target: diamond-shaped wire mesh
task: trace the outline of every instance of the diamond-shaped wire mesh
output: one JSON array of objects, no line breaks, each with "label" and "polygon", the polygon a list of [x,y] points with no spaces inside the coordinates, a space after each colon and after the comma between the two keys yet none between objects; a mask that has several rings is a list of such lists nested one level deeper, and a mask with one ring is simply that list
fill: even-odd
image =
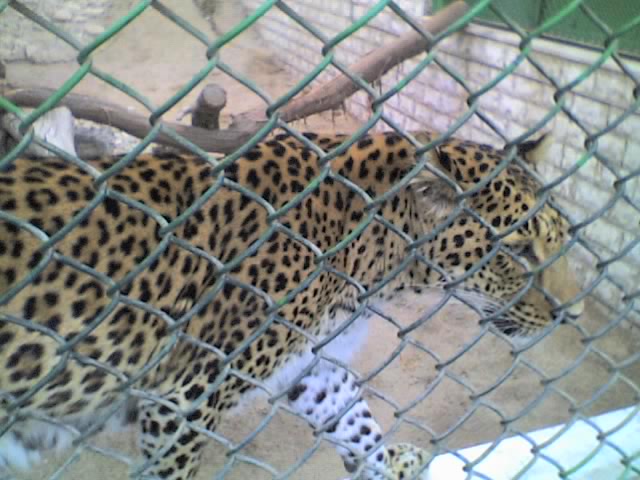
[{"label": "diamond-shaped wire mesh", "polygon": [[[629,124],[637,124],[639,81],[630,60],[618,54],[618,39],[640,24],[640,15],[612,31],[583,0],[566,2],[528,31],[486,0],[478,2],[450,28],[432,37],[397,1],[350,2],[351,14],[342,29],[314,23],[305,13],[305,2],[254,1],[252,13],[214,41],[179,14],[158,1],[140,1],[90,43],[84,44],[22,1],[0,1],[0,17],[10,10],[36,23],[77,51],[78,70],[44,102],[28,113],[1,96],[0,108],[19,117],[23,139],[0,160],[0,172],[8,172],[32,142],[46,148],[92,177],[94,192],[52,236],[40,224],[0,207],[0,221],[37,239],[40,253],[26,277],[0,284],[0,327],[12,325],[50,338],[57,347],[55,364],[27,389],[10,395],[6,385],[0,385],[3,413],[0,435],[7,439],[27,419],[42,420],[76,433],[75,427],[27,408],[29,400],[55,382],[69,362],[76,362],[104,377],[115,378],[121,395],[102,407],[104,419],[81,433],[64,462],[46,478],[65,478],[75,463],[94,453],[131,466],[135,477],[172,449],[188,430],[201,434],[225,453],[217,472],[207,471],[205,478],[232,478],[238,465],[267,478],[299,478],[327,444],[336,443],[331,423],[315,429],[318,434],[291,463],[253,454],[251,444],[274,433],[283,416],[303,424],[306,417],[290,405],[292,388],[323,361],[350,373],[374,406],[389,413],[378,445],[387,445],[400,431],[431,454],[454,453],[472,478],[493,478],[482,473],[483,456],[471,461],[456,450],[480,440],[492,442],[486,455],[503,439],[514,435],[530,443],[534,459],[553,465],[561,478],[568,478],[606,450],[613,450],[628,479],[640,474],[639,453],[611,440],[613,434],[635,420],[636,410],[608,432],[590,422],[600,446],[588,458],[574,458],[566,465],[544,451],[578,419],[588,422],[593,413],[638,403],[640,388],[638,373],[638,269],[640,165],[636,156],[622,166],[607,147],[608,133]],[[513,163],[541,182],[536,207],[524,217],[527,221],[549,204],[571,223],[571,238],[560,252],[538,266],[540,272],[566,254],[583,274],[579,299],[587,299],[593,321],[565,319],[567,326],[554,325],[519,348],[491,324],[491,318],[455,288],[501,255],[526,265],[503,241],[511,231],[499,232],[468,205],[471,198]],[[63,100],[81,80],[90,75],[117,89],[148,111],[150,131],[130,152],[110,164],[82,161],[35,136],[33,124]],[[95,51],[152,8],[207,48],[198,73],[160,106],[154,104],[137,90],[93,65]],[[216,69],[229,76],[263,100],[267,121],[245,144],[222,159],[208,155],[160,119]],[[414,262],[439,272],[442,268],[420,248],[441,235],[461,216],[472,218],[495,235],[495,245],[462,276],[447,277],[441,297],[430,295],[414,321],[406,323],[368,303]],[[317,44],[314,61],[291,90],[274,101],[256,82],[224,63],[219,55],[237,36],[272,15]],[[157,240],[125,275],[110,275],[57,250],[58,244],[80,231],[100,204],[143,213],[152,224]],[[207,186],[169,214],[132,198],[112,186],[148,146],[163,137],[193,152],[208,178]],[[282,118],[281,109],[313,82],[324,79],[331,70],[346,75],[362,91],[350,105],[365,108],[364,121],[353,135],[341,137],[325,152]],[[39,277],[51,263],[86,276],[109,298],[78,332],[65,336],[47,324],[8,311],[10,300],[40,283]],[[319,163],[284,205],[274,205],[261,192],[249,190],[234,172],[276,128],[290,133]],[[416,165],[387,192],[367,191],[332,166],[338,157],[375,129],[395,131],[417,145]],[[144,462],[94,442],[94,433],[117,411],[126,408],[131,398],[161,405],[178,416],[171,440]],[[190,242],[188,232],[203,222],[201,208],[223,192],[236,192],[263,211],[267,224],[247,249],[215,256]],[[128,376],[108,362],[80,352],[79,345],[95,341],[94,333],[126,307],[163,323],[163,338],[142,369]],[[367,28],[384,30],[385,21],[393,23],[394,29],[415,30],[427,40],[430,52],[372,86],[350,70],[342,56]],[[416,239],[383,216],[384,206],[426,169],[457,193],[458,204],[448,219]],[[428,164],[428,159],[450,136],[463,136],[469,126],[487,131],[505,145],[504,154],[487,180],[466,190]],[[282,389],[237,368],[237,361],[253,343],[267,341],[274,327],[282,326],[314,343],[314,360]],[[517,37],[517,46],[488,79],[472,78],[450,53],[451,44],[474,17],[487,8]],[[431,74],[447,79],[449,87],[461,98],[461,111],[431,139],[414,137],[392,103],[412,84]],[[591,20],[605,40],[599,53],[570,79],[558,77],[535,50],[542,36],[576,13]],[[269,395],[261,420],[238,439],[204,425],[193,413],[215,395],[228,374]],[[174,252],[185,253],[217,274],[196,277],[207,287],[175,311],[165,312],[139,292],[131,290],[131,283],[149,275],[163,258]],[[238,268],[276,235],[297,251],[305,251],[314,264],[305,278],[299,278],[295,289],[275,299],[265,289],[234,278]],[[219,348],[188,330],[191,320],[222,298],[236,295],[252,296],[265,307],[265,321],[232,349]],[[289,218],[326,183],[344,188],[350,203],[364,205],[351,227],[330,249],[319,249],[317,236],[293,228]],[[303,295],[319,278],[332,275],[358,294],[343,324],[320,342],[314,329],[305,331],[287,309],[296,295]],[[177,406],[142,380],[178,350],[186,357],[195,350],[219,359],[217,375],[185,405]],[[401,245],[403,260],[379,278],[368,279],[338,270],[332,260],[357,244],[363,232],[384,227]],[[536,121],[514,133],[500,116],[500,87],[523,70],[545,82],[553,102]],[[578,132],[582,144],[575,142],[576,162],[564,161],[561,168],[537,173],[518,158],[516,145],[562,121]],[[362,371],[341,363],[322,350],[361,316],[374,315],[383,342]],[[614,65],[632,92],[630,100],[603,119],[583,115],[581,90],[606,64]],[[562,201],[563,188],[580,176],[608,188],[608,196],[599,208],[576,213]],[[599,221],[623,210],[629,234],[614,253],[593,244],[591,233]],[[466,336],[442,343],[457,308],[472,309],[483,317],[480,322],[461,319]],[[570,329],[579,349],[561,364],[554,364],[552,348],[565,348],[555,339],[560,329]],[[395,375],[410,362],[415,371],[398,392],[384,389],[385,375]],[[533,441],[527,432],[557,422],[567,424],[543,444]],[[581,389],[575,378],[586,369],[597,370],[598,380]],[[536,269],[521,292],[502,308],[508,310],[535,286]],[[278,282],[278,266],[265,262],[262,274],[271,282]],[[353,396],[336,417],[349,412],[359,398]],[[504,403],[504,394],[517,393],[517,402]],[[532,465],[527,463],[517,475],[524,479]],[[620,276],[619,265],[628,262],[628,275]],[[473,434],[477,417],[485,432]],[[230,223],[231,213],[219,214]]]}]

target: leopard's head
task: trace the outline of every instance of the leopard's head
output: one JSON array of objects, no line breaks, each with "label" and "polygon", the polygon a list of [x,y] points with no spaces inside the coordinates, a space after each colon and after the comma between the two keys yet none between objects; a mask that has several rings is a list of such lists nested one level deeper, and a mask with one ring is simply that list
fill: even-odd
[{"label": "leopard's head", "polygon": [[501,164],[509,152],[484,145],[451,139],[427,153],[430,163],[459,187],[460,193],[447,181],[427,169],[413,181],[412,187],[418,192],[425,211],[426,233],[449,219],[452,213],[459,211],[458,216],[424,246],[425,255],[435,263],[428,271],[431,276],[441,268],[449,274],[448,282],[457,282],[461,296],[480,308],[502,332],[510,336],[528,336],[553,323],[557,318],[580,317],[584,308],[577,279],[569,265],[564,249],[570,237],[570,225],[543,193],[542,186],[526,168],[533,169],[547,157],[552,138],[548,135],[519,145],[513,159],[503,169]]}]

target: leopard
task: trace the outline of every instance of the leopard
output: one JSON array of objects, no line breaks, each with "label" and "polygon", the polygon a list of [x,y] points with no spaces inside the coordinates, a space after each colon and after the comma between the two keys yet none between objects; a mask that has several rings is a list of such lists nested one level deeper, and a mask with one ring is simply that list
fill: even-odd
[{"label": "leopard", "polygon": [[137,425],[141,461],[129,473],[133,478],[192,480],[200,468],[202,450],[225,416],[255,401],[255,394],[278,398],[335,447],[351,477],[368,480],[426,478],[429,456],[426,450],[410,444],[391,445],[367,402],[367,385],[349,365],[366,344],[375,310],[402,295],[420,295],[430,288],[451,292],[479,313],[484,326],[508,340],[530,339],[570,319],[577,319],[584,309],[579,284],[564,254],[572,235],[570,223],[543,193],[535,169],[549,155],[550,134],[502,148],[425,131],[369,133],[353,140],[349,135],[293,132],[286,129],[254,143],[242,153],[222,159],[176,151],[105,157],[78,162],[63,157],[33,158],[18,155],[2,162],[0,173],[0,464],[7,472],[29,468],[45,451],[93,431],[121,412]]}]

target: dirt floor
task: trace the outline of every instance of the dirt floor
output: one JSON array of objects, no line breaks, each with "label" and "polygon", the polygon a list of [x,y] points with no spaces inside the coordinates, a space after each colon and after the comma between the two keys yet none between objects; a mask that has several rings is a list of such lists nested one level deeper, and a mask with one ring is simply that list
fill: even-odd
[{"label": "dirt floor", "polygon": [[[421,349],[409,343],[384,371],[371,380],[371,385],[394,404],[371,395],[370,403],[376,416],[386,429],[397,427],[391,438],[395,441],[409,441],[428,448],[433,436],[445,436],[440,445],[450,448],[468,446],[493,439],[504,430],[501,421],[508,421],[511,428],[524,431],[565,421],[576,407],[586,416],[637,402],[634,389],[615,377],[606,357],[595,352],[596,348],[617,364],[637,353],[640,331],[630,332],[623,322],[586,347],[583,336],[572,325],[562,327],[514,360],[509,344],[489,333],[474,343],[480,330],[475,316],[461,304],[450,304],[409,336]],[[204,64],[205,47],[153,10],[149,10],[101,49],[94,59],[95,65],[135,88],[158,106],[186,83]],[[279,409],[264,430],[242,450],[242,454],[266,461],[281,473],[301,459],[316,440],[303,421]],[[68,457],[72,452],[49,458],[28,478],[47,478],[63,463],[70,460],[68,467],[58,478],[69,480],[109,480],[126,478],[127,466],[123,461],[86,448],[77,458]],[[256,49],[255,38],[243,35],[238,39],[244,42],[226,53],[225,60],[248,76],[275,98],[297,81],[276,65],[266,52]],[[386,320],[376,317],[373,337],[354,364],[362,374],[376,370],[399,346],[396,328]],[[8,72],[10,83],[58,87],[69,76],[76,66],[63,64],[36,68],[30,65],[10,64]],[[290,477],[296,479],[337,479],[347,476],[331,445],[321,441],[319,447],[307,462]],[[270,411],[270,405],[260,399],[245,412],[227,420],[220,430],[222,435],[237,442],[256,429]],[[220,73],[213,73],[208,80],[224,85],[229,99],[225,115],[261,105],[258,98]],[[408,325],[438,302],[434,294],[390,308],[387,313],[403,325]],[[85,78],[75,91],[137,108],[129,98],[94,78]],[[136,454],[133,430],[95,437],[95,446],[117,451],[131,458]],[[307,129],[353,131],[358,125],[346,116],[326,114],[310,118],[306,123]],[[225,461],[225,447],[213,442],[205,452],[204,464],[199,479],[213,478]],[[171,0],[165,2],[202,30],[213,35],[206,21],[190,2]],[[273,477],[267,471],[238,460],[225,478],[259,480]],[[599,332],[612,319],[598,313],[590,302],[588,312],[579,322],[590,332]],[[640,382],[640,364],[632,365],[620,371],[639,388]],[[194,100],[197,92],[191,94],[164,118],[174,120],[178,111]],[[403,417],[411,422],[395,420],[394,410],[410,407]],[[548,384],[541,384],[542,376],[559,379]],[[469,351],[457,359],[456,354],[466,345]],[[473,398],[467,387],[485,395]],[[454,433],[445,434],[460,422]]]}]

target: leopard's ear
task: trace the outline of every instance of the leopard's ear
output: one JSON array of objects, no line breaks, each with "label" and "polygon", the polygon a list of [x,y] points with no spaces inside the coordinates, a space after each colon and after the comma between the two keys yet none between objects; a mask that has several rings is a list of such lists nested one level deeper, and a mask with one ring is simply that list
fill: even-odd
[{"label": "leopard's ear", "polygon": [[[446,178],[431,173],[435,179],[444,182],[450,180],[464,191],[474,188],[485,176],[490,174],[501,159],[502,151],[490,145],[450,138],[428,152],[430,154],[428,161],[431,166],[437,168]],[[421,137],[415,136],[421,141]]]},{"label": "leopard's ear", "polygon": [[[414,191],[419,202],[425,210],[425,213],[435,220],[447,217],[457,205],[457,199],[456,182],[452,177],[451,172],[446,170],[441,164],[439,155],[442,153],[437,147],[425,153],[427,160],[431,167],[435,167],[442,175],[438,175],[431,170],[425,167],[410,182],[411,189]],[[452,181],[446,181],[447,177]]]},{"label": "leopard's ear", "polygon": [[[449,178],[452,182],[456,183],[454,171],[449,154],[442,149],[440,145],[426,152],[427,162],[432,167],[434,167],[443,175],[439,176],[432,171],[426,168],[423,169],[416,179],[419,183],[432,182],[441,182],[446,186],[449,182],[443,179],[443,176]],[[434,138],[433,133],[426,131],[411,132],[412,136],[422,144],[425,145],[431,142]],[[447,188],[455,193],[454,188],[451,186]],[[416,157],[416,162],[419,160]]]},{"label": "leopard's ear", "polygon": [[543,134],[538,138],[534,140],[530,140],[520,143],[517,148],[519,156],[528,163],[533,166],[537,165],[545,161],[553,144],[553,136],[548,132]]}]

